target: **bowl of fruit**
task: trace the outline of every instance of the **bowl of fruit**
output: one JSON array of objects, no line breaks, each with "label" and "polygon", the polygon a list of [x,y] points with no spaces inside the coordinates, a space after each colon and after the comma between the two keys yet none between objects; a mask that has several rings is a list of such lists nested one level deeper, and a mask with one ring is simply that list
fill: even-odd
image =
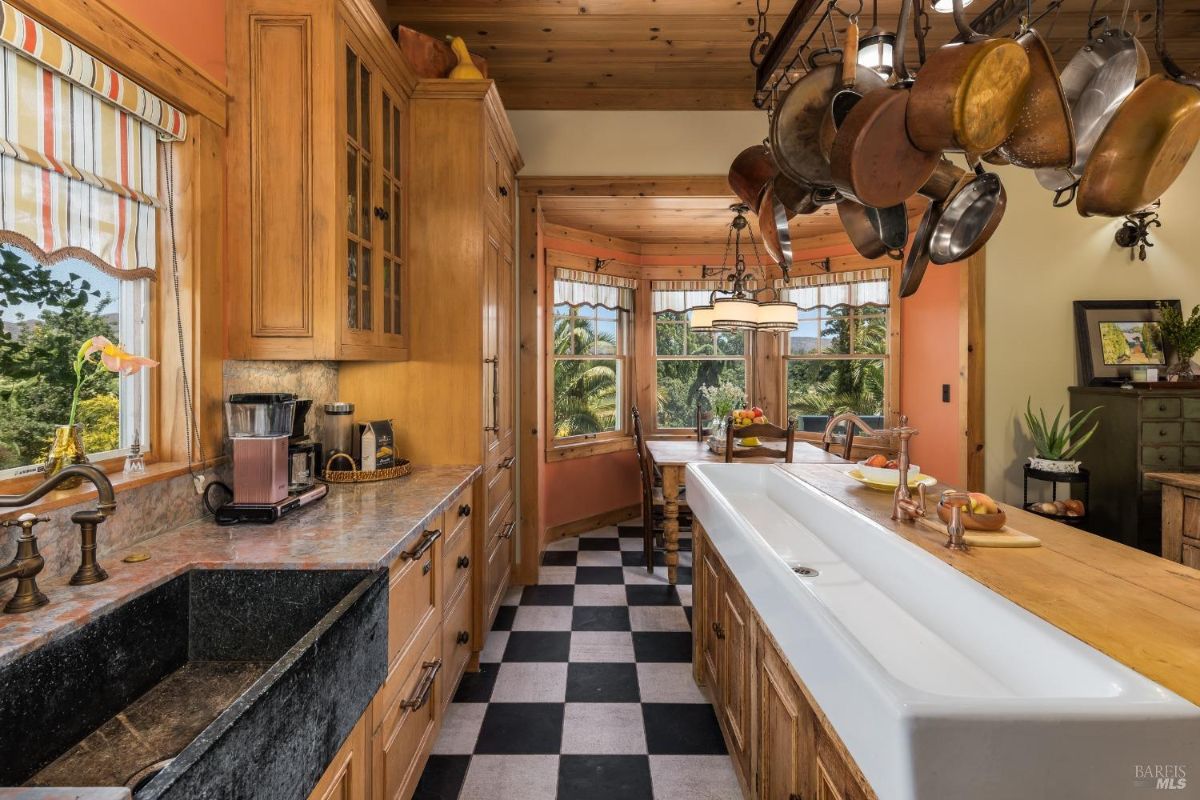
[{"label": "bowl of fruit", "polygon": [[949,523],[952,517],[952,505],[959,505],[963,510],[961,517],[964,529],[977,531],[997,531],[1003,528],[1006,522],[1006,516],[997,503],[987,494],[975,492],[968,493],[954,492],[945,492],[937,505],[937,513],[942,522]]},{"label": "bowl of fruit", "polygon": [[1086,514],[1085,504],[1079,499],[1070,499],[1030,503],[1027,507],[1028,510],[1039,515],[1073,523],[1079,522]]},{"label": "bowl of fruit", "polygon": [[[858,469],[865,479],[875,483],[897,486],[899,482],[899,464],[897,460],[888,458],[880,454],[874,454],[870,458],[857,462]],[[911,486],[921,474],[920,466],[909,464],[908,481]]]},{"label": "bowl of fruit", "polygon": [[761,445],[761,440],[757,437],[738,437],[738,429],[745,428],[751,425],[764,424],[769,423],[762,409],[758,407],[734,410],[731,415],[736,443],[746,447],[756,447]]}]

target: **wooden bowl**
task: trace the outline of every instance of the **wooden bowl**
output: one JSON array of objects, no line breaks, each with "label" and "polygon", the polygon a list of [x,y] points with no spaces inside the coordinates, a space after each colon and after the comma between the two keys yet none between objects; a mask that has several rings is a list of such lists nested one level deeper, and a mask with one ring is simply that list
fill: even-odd
[{"label": "wooden bowl", "polygon": [[[972,513],[965,507],[961,515],[964,528],[968,530],[993,532],[1002,529],[1006,522],[1006,516],[1003,511],[993,514]],[[953,516],[950,508],[939,502],[937,506],[937,512],[939,517],[943,522],[948,524]]]}]

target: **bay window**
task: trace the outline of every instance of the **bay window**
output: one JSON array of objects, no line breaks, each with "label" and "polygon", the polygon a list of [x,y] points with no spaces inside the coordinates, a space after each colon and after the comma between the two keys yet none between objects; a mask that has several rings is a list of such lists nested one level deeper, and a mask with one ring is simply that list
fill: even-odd
[{"label": "bay window", "polygon": [[889,374],[891,366],[889,312],[889,270],[885,268],[795,278],[778,286],[787,299],[798,304],[798,328],[786,336],[783,347],[787,411],[802,432],[820,433],[830,417],[843,412],[857,413],[871,425],[882,427],[886,418]]},{"label": "bay window", "polygon": [[629,317],[632,310],[635,281],[618,277],[557,268],[554,277],[554,302],[551,330],[551,401],[548,412],[552,418],[553,441],[556,446],[589,440],[621,436],[626,433],[629,383],[628,356],[630,349]]},{"label": "bay window", "polygon": [[693,429],[696,423],[697,404],[703,405],[703,388],[730,384],[740,388],[748,397],[751,375],[751,337],[747,333],[736,331],[700,332],[689,330],[688,313],[693,307],[709,304],[712,290],[728,286],[720,282],[704,281],[656,281],[652,289],[654,320],[655,391],[658,430]]}]

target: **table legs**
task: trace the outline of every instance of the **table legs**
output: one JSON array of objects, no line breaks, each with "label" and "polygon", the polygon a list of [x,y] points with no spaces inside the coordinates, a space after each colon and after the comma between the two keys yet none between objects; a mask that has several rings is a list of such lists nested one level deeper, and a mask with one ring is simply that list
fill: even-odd
[{"label": "table legs", "polygon": [[679,510],[678,497],[680,484],[683,478],[683,468],[679,465],[664,465],[661,469],[664,506],[664,525],[665,557],[669,585],[677,584],[679,538]]}]

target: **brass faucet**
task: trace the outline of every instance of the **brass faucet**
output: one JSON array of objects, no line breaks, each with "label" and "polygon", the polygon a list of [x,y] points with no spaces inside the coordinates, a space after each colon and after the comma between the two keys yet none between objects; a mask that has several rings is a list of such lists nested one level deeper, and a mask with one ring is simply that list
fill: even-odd
[{"label": "brass faucet", "polygon": [[832,417],[826,426],[822,436],[823,442],[831,442],[833,433],[840,424],[844,422],[847,424],[847,429],[843,451],[843,457],[849,461],[853,447],[854,433],[854,428],[857,428],[869,437],[878,436],[880,432],[874,429],[859,416],[850,412],[845,412]]},{"label": "brass faucet", "polygon": [[33,532],[34,525],[48,519],[27,513],[20,516],[17,520],[1,522],[0,527],[9,528],[20,527],[17,551],[11,563],[0,569],[0,582],[12,579],[17,580],[17,590],[4,607],[4,613],[11,614],[27,612],[46,604],[48,599],[37,586],[36,577],[42,570],[45,562],[38,549],[36,536]]},{"label": "brass faucet", "polygon": [[24,495],[0,495],[0,508],[25,506],[39,499],[63,483],[74,478],[82,478],[93,484],[97,491],[98,501],[96,509],[76,511],[71,517],[72,522],[80,526],[81,536],[81,565],[70,580],[70,585],[87,585],[105,580],[108,576],[97,560],[97,527],[112,514],[116,507],[115,496],[111,482],[101,470],[89,464],[77,464],[66,467]]},{"label": "brass faucet", "polygon": [[892,520],[914,523],[918,518],[926,516],[926,486],[922,483],[918,485],[919,502],[913,500],[907,477],[910,466],[910,442],[912,437],[918,434],[917,429],[909,426],[908,416],[900,415],[900,426],[889,432],[899,438],[898,466],[899,476],[893,500]]},{"label": "brass faucet", "polygon": [[950,550],[969,551],[965,538],[965,528],[962,518],[962,510],[970,501],[969,493],[947,490],[941,496],[942,504],[950,508],[951,518],[947,525],[947,541],[945,546]]}]

